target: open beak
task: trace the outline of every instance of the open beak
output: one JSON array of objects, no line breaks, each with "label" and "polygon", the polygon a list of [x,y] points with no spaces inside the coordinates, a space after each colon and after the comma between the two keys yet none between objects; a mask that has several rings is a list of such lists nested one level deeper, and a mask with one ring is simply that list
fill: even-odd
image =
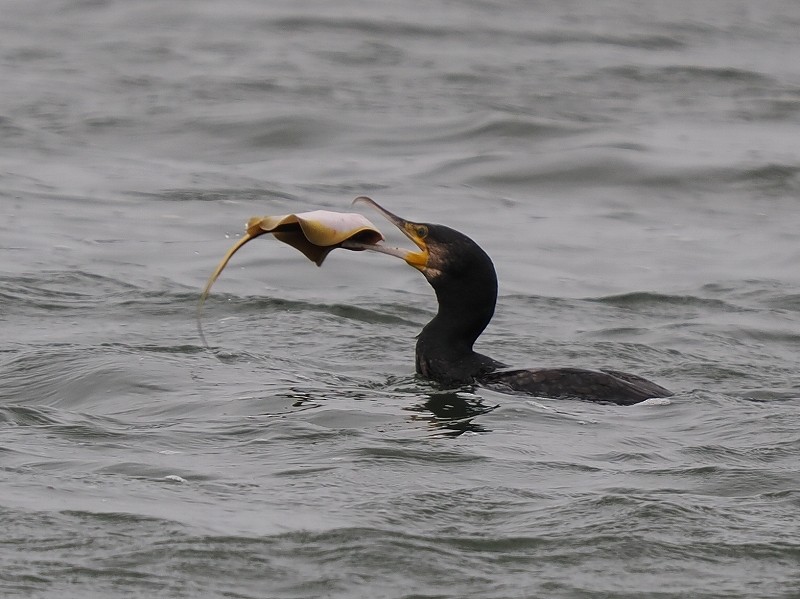
[{"label": "open beak", "polygon": [[[411,222],[401,218],[385,209],[370,198],[365,196],[360,196],[353,201],[353,205],[358,204],[366,204],[374,208],[393,224],[416,245],[419,251],[408,250],[374,244],[366,245],[362,248],[369,250],[399,257],[418,270],[422,271],[428,266],[429,252],[424,237],[427,233],[427,226]],[[348,247],[349,243],[345,243],[344,247]]]}]

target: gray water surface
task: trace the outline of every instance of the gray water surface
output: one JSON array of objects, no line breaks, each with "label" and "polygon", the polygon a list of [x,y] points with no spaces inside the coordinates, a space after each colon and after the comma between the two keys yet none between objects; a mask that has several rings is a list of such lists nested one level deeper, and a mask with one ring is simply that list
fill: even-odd
[{"label": "gray water surface", "polygon": [[[800,60],[800,8],[795,1],[597,2],[231,2],[2,1],[0,9],[0,545],[0,594],[6,597],[521,597],[800,597],[800,371]],[[515,366],[608,367],[637,373],[675,390],[676,397],[625,407],[500,394],[482,389],[442,390],[413,375],[414,337],[437,310],[432,291],[419,273],[390,256],[335,250],[319,269],[293,249],[263,236],[237,254],[205,305],[203,324],[212,352],[201,345],[194,316],[201,288],[250,216],[319,210],[351,211],[351,199],[364,193],[411,220],[444,223],[470,235],[493,257],[501,283],[497,313],[477,349]],[[395,245],[408,243],[376,215],[368,214]]]}]

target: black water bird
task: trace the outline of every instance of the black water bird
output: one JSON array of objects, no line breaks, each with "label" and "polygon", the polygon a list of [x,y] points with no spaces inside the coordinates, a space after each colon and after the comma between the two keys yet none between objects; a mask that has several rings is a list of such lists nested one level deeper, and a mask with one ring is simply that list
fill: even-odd
[{"label": "black water bird", "polygon": [[361,196],[353,202],[368,204],[378,210],[416,245],[419,251],[407,250],[369,244],[363,248],[400,257],[423,274],[435,291],[438,302],[438,313],[423,329],[417,338],[416,351],[416,373],[445,386],[453,386],[476,383],[503,391],[519,392],[547,398],[570,398],[630,405],[652,398],[673,395],[670,391],[639,376],[612,370],[592,370],[573,368],[510,369],[498,361],[474,351],[473,345],[489,323],[494,313],[497,296],[497,278],[493,263],[485,251],[467,236],[447,226],[407,221],[384,209],[371,199]]}]

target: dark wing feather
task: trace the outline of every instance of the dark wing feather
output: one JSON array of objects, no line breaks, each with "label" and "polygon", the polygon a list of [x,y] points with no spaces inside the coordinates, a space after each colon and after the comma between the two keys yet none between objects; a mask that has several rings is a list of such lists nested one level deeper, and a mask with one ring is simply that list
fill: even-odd
[{"label": "dark wing feather", "polygon": [[479,382],[489,387],[527,393],[535,396],[551,398],[571,398],[594,401],[615,403],[621,405],[632,405],[653,397],[664,397],[672,395],[670,391],[644,378],[626,373],[610,370],[599,371],[573,368],[553,368],[551,369],[525,369],[496,371],[480,377]]}]

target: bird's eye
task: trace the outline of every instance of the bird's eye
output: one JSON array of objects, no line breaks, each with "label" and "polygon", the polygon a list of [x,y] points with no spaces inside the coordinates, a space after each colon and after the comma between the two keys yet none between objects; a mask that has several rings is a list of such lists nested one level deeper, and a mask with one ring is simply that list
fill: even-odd
[{"label": "bird's eye", "polygon": [[426,226],[422,225],[417,225],[415,229],[415,232],[418,238],[423,239],[428,235],[428,229]]}]

